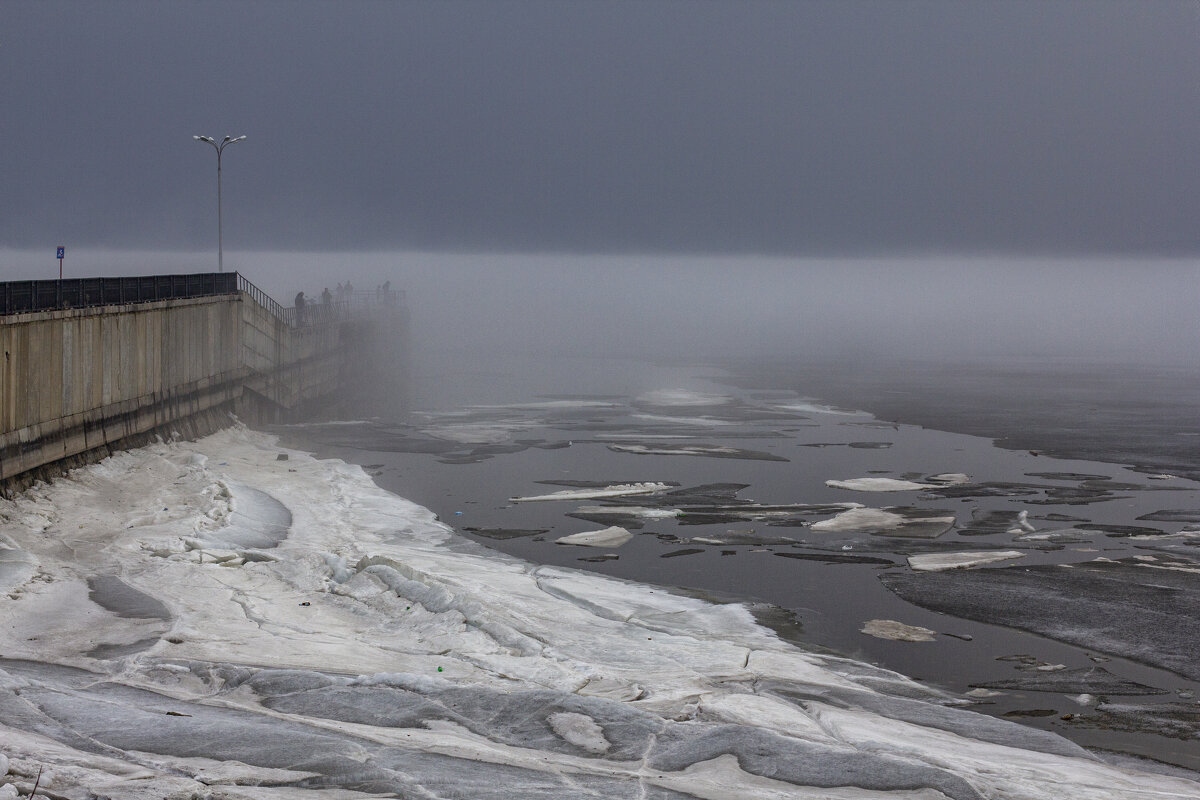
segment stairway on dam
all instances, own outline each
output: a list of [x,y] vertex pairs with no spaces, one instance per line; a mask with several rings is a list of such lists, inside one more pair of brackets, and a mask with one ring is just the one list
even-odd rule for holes
[[120,449],[138,446],[158,436],[199,436],[239,419],[252,425],[298,419],[332,407],[353,413],[371,413],[402,402],[409,322],[402,292],[355,293],[335,302],[286,309],[237,273],[206,274],[0,282],[0,488],[7,492]]

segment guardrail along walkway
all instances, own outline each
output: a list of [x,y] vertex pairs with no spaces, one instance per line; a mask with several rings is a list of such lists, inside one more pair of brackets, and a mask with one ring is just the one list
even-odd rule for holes
[[317,298],[299,310],[283,306],[238,272],[176,275],[8,281],[0,283],[0,316],[34,312],[98,307],[236,294],[241,291],[290,327],[307,326],[348,319],[383,306],[402,308],[404,304],[404,291],[342,292],[336,302],[324,303]]
[[102,278],[86,278],[55,280],[31,280],[0,282],[0,315],[67,309],[83,308],[230,294],[236,293],[244,280],[238,273],[199,273],[199,274]]

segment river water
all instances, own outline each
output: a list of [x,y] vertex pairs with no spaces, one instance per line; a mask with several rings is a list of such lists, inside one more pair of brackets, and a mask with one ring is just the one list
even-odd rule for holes
[[[285,444],[363,465],[381,486],[431,509],[460,533],[494,549],[536,562],[573,567],[701,594],[716,600],[754,602],[761,618],[789,638],[896,670],[969,699],[977,710],[1060,733],[1082,744],[1200,770],[1194,739],[1200,719],[1200,675],[1190,668],[1197,643],[1185,614],[1196,601],[1200,484],[1186,477],[1187,451],[1159,459],[1128,456],[1129,448],[1155,452],[1144,436],[1122,450],[1118,431],[1105,452],[1139,468],[1063,456],[1102,452],[1062,444],[1064,411],[1021,429],[1019,409],[1005,416],[1025,437],[1003,449],[982,436],[938,430],[932,422],[984,434],[991,430],[978,394],[987,377],[960,381],[944,393],[914,370],[869,381],[829,367],[800,369],[788,364],[657,363],[638,359],[458,355],[425,359],[410,378],[409,409],[382,417],[278,427]],[[1101,570],[1104,613],[1091,614],[1088,596],[1063,594],[1055,576]],[[974,569],[935,573],[916,569],[927,556],[966,552],[1006,556]],[[629,529],[629,541],[601,548],[560,544],[556,539],[612,526]],[[928,641],[903,641],[863,631],[876,620],[900,623]],[[1022,587],[1018,607],[997,607],[997,586],[975,582],[979,575],[1003,577],[1001,588]],[[1136,592],[1161,586],[1176,606],[1151,610]],[[589,498],[579,493],[643,483],[646,494]],[[1049,382],[1024,381],[1030,409],[1045,405]],[[841,517],[850,504],[890,511],[881,517]],[[1097,413],[1139,415],[1110,395]],[[1183,411],[1159,436],[1188,434]],[[556,492],[575,492],[563,500],[517,501]],[[1016,378],[1005,385],[1015,395],[1023,384]]]

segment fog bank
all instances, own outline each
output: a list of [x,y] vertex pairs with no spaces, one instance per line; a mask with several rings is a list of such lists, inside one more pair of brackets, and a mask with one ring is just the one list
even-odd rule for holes
[[[286,306],[300,289],[312,297],[349,279],[358,290],[372,290],[384,281],[406,292],[414,323],[414,339],[424,353],[625,355],[869,360],[902,358],[972,360],[996,357],[1060,358],[1167,364],[1192,363],[1200,346],[1200,326],[1193,308],[1200,289],[1200,265],[1195,260],[1057,259],[940,256],[885,259],[777,259],[734,257],[518,255],[408,253],[299,253],[227,251],[226,268],[238,270]],[[213,270],[216,258],[210,253],[91,251],[69,251],[66,276],[128,275]],[[0,278],[57,277],[57,262],[44,252],[0,251]]]

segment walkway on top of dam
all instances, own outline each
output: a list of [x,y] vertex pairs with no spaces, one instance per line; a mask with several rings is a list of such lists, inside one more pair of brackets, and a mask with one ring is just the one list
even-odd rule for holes
[[122,305],[237,294],[244,292],[279,319],[294,327],[346,320],[368,314],[382,306],[403,309],[405,305],[405,292],[396,290],[354,291],[340,290],[325,301],[317,298],[298,309],[294,306],[285,307],[238,272],[171,275],[0,281],[0,318],[16,314]]

